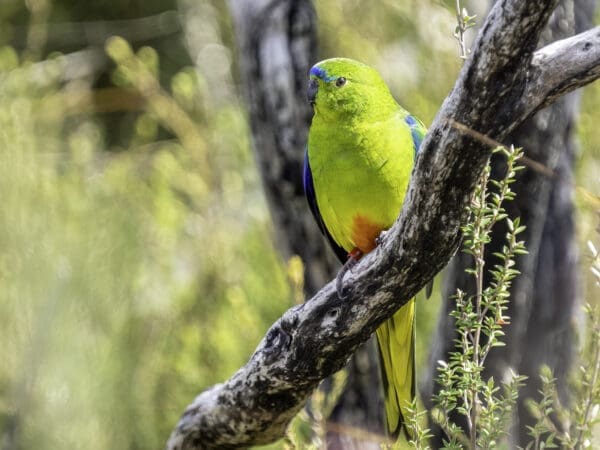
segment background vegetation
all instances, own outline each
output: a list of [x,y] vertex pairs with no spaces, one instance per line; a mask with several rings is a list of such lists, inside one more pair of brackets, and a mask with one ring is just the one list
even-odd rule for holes
[[[301,299],[298,261],[282,261],[273,245],[271,223],[251,151],[246,115],[239,93],[231,22],[221,0],[171,1],[79,3],[65,0],[7,0],[0,9],[0,329],[0,445],[5,448],[149,449],[162,447],[184,407],[201,390],[230,376],[248,358],[270,324],[287,308]],[[452,33],[455,25],[453,2],[407,0],[370,2],[366,0],[315,1],[320,22],[320,48],[323,57],[345,55],[377,66],[401,104],[429,124],[452,85],[462,62]],[[600,192],[599,83],[585,89],[578,129],[580,140],[577,183],[589,192]],[[582,192],[577,197],[579,240],[598,242],[596,206]],[[424,359],[437,308],[435,299],[422,303],[418,325],[419,356]],[[588,260],[583,259],[582,281],[593,294]]]

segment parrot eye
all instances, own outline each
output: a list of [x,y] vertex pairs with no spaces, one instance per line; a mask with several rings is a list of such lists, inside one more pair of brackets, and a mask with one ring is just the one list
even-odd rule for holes
[[343,77],[338,77],[335,82],[335,84],[337,87],[341,87],[345,85],[347,80]]

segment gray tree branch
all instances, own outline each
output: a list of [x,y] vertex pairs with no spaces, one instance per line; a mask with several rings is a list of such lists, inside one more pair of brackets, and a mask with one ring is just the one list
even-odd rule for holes
[[532,113],[537,111],[549,105],[565,94],[582,85],[597,79],[600,75],[600,68],[596,63],[600,57],[600,27],[596,27],[587,31],[565,39],[554,42],[536,52],[532,61],[530,68],[529,82],[524,93],[524,103],[538,102],[543,99]]
[[[422,145],[401,215],[393,227],[385,234],[379,247],[364,258],[346,280],[346,297],[340,301],[331,282],[304,304],[291,308],[272,326],[247,364],[228,380],[201,393],[184,412],[167,445],[171,449],[230,448],[271,442],[283,436],[286,426],[321,380],[341,368],[359,344],[365,341],[378,326],[419,291],[448,261],[458,247],[465,210],[480,174],[491,153],[491,148],[452,126],[450,119],[499,140],[531,114],[556,97],[537,89],[538,95],[523,96],[531,82],[530,75],[533,67],[543,67],[543,71],[561,86],[563,94],[593,80],[598,75],[580,77],[560,71],[541,62],[534,66],[531,61],[560,60],[560,52],[575,49],[573,64],[600,66],[598,41],[579,36],[579,46],[557,46],[534,53],[540,34],[557,2],[553,0],[534,2],[507,0],[496,3],[475,41],[472,55],[463,68],[454,89],[444,103]],[[593,49],[584,50],[585,42],[591,42]]]

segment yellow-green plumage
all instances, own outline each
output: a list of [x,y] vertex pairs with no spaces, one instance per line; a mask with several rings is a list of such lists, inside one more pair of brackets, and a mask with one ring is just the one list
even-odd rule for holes
[[[335,58],[318,63],[311,70],[309,85],[309,97],[315,108],[309,135],[305,176],[305,188],[309,202],[317,220],[341,258],[345,253],[360,251],[361,255],[372,250],[380,233],[391,226],[398,216],[402,206],[417,148],[425,132],[423,125],[397,104],[377,71],[365,65],[345,58]],[[389,431],[393,434],[398,433],[402,425],[407,403],[412,401],[415,392],[414,357],[414,333],[415,305],[413,299],[377,330],[384,384],[385,408]]]

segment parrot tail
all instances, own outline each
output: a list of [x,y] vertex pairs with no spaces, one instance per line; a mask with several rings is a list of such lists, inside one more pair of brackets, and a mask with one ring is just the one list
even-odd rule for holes
[[387,321],[380,326],[376,331],[380,357],[380,367],[382,376],[384,392],[384,401],[388,430],[394,438],[398,437],[401,429],[403,428],[408,439],[412,437],[404,425],[408,403],[412,402],[415,396],[415,383],[416,379],[415,366],[415,299],[413,298],[399,310]]

